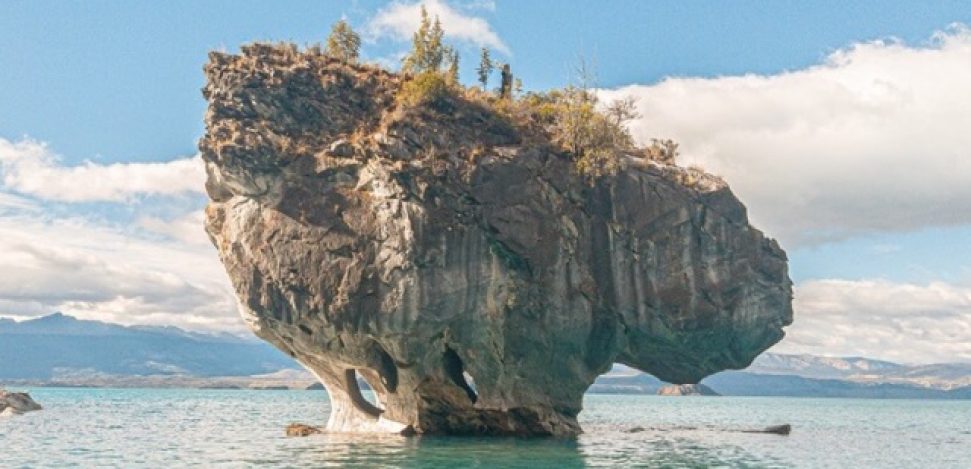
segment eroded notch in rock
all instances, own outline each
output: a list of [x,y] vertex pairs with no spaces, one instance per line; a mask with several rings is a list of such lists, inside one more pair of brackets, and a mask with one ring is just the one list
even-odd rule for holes
[[378,373],[380,377],[382,384],[387,392],[391,393],[395,393],[398,385],[398,369],[392,357],[378,344],[371,350],[374,355]]
[[377,419],[384,411],[367,400],[363,395],[358,382],[357,370],[348,368],[345,372],[345,383],[347,391],[353,405],[362,412]]
[[477,402],[477,393],[465,378],[464,367],[462,360],[452,348],[446,346],[443,361],[446,375],[453,383],[463,389],[473,404]]

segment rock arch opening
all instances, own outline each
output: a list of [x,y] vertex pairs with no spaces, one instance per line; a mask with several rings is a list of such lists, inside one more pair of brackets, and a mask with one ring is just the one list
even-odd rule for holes
[[350,399],[355,408],[364,413],[372,417],[377,418],[385,411],[379,407],[379,404],[375,397],[373,402],[366,397],[361,388],[361,380],[367,386],[368,391],[372,391],[373,387],[366,380],[363,376],[358,373],[356,369],[347,369],[345,372],[345,385]]
[[466,376],[472,376],[465,372],[464,365],[461,359],[455,351],[451,348],[446,346],[443,361],[446,375],[453,383],[464,391],[473,404],[477,402],[478,398],[477,392],[467,379]]

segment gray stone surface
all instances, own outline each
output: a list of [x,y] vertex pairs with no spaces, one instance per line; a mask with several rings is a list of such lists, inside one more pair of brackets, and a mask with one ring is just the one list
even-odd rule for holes
[[[238,55],[212,53],[206,66],[207,132],[199,144],[208,172],[206,226],[238,294],[245,319],[257,335],[290,354],[318,376],[330,394],[333,410],[327,429],[338,431],[400,431],[410,426],[418,433],[549,435],[576,435],[583,393],[596,377],[618,361],[674,383],[692,383],[720,369],[745,367],[759,353],[782,338],[782,327],[791,322],[791,289],[785,254],[776,243],[748,224],[746,210],[722,180],[699,171],[628,157],[620,174],[590,182],[576,175],[569,158],[555,151],[540,132],[517,125],[483,105],[454,98],[431,109],[401,109],[393,98],[403,78],[380,70],[343,64],[287,46],[253,45]],[[356,373],[375,389],[378,407],[361,398]]]
[[40,410],[43,408],[32,399],[28,393],[14,392],[10,392],[0,388],[0,416],[17,415],[32,411]]

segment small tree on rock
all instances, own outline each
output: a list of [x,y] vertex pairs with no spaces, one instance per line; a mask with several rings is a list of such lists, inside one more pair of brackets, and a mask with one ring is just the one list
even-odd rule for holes
[[443,41],[444,32],[438,17],[432,22],[424,6],[421,6],[421,21],[418,29],[413,36],[413,46],[411,52],[405,58],[403,62],[404,72],[419,73],[433,71],[439,71],[447,57],[451,56],[451,48],[445,45]]
[[459,80],[459,54],[453,49],[449,49],[448,58],[449,68],[448,66],[447,78],[451,84],[458,84]]
[[504,63],[501,69],[501,81],[499,95],[501,99],[512,99],[513,81],[513,77],[509,63]]
[[335,23],[327,40],[326,47],[326,54],[339,59],[345,62],[356,62],[359,56],[359,50],[361,43],[360,37],[349,25],[346,21],[342,19]]
[[487,89],[488,81],[490,75],[494,68],[494,64],[491,59],[489,50],[484,47],[481,49],[480,60],[480,64],[477,69],[478,77],[478,81],[481,83],[483,91]]

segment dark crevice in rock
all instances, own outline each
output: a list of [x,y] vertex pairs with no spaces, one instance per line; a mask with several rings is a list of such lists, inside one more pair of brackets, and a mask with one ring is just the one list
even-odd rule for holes
[[531,274],[532,272],[528,261],[507,246],[506,244],[492,236],[488,236],[488,240],[491,251],[505,266],[511,269]]
[[473,404],[477,402],[478,396],[476,392],[465,378],[464,365],[461,359],[455,351],[451,347],[446,347],[443,360],[445,370],[446,374],[451,381],[465,392]]
[[398,385],[398,369],[393,359],[379,344],[375,344],[372,350],[374,357],[375,364],[383,386],[390,393],[395,393]]

